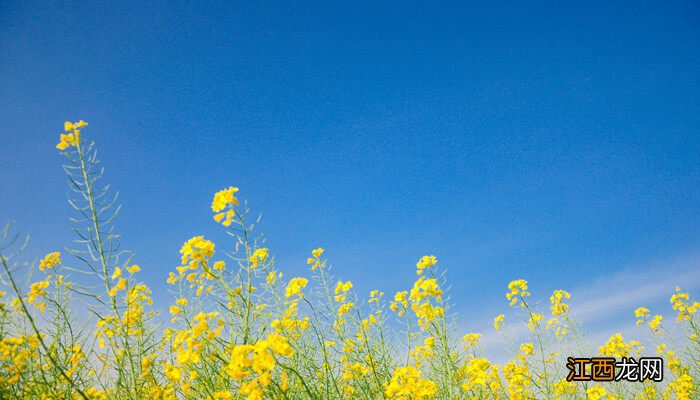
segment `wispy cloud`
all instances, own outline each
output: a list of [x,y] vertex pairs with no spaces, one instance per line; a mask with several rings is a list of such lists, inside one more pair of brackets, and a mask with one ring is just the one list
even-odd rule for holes
[[[685,291],[693,291],[700,288],[700,253],[694,253],[671,260],[657,260],[644,264],[612,269],[618,271],[613,274],[597,278],[592,281],[570,291],[572,295],[571,303],[573,319],[583,322],[588,334],[587,341],[593,345],[600,345],[612,334],[619,332],[626,336],[643,334],[632,322],[632,311],[638,307],[644,306],[653,308],[652,312],[662,314],[671,310],[667,299],[679,285]],[[503,338],[491,329],[482,336],[482,343],[485,353],[498,362],[504,360],[508,356],[503,350]],[[511,327],[509,333],[514,342],[525,341],[530,334],[529,330],[522,323]]]
[[614,316],[617,312],[625,311],[659,301],[670,296],[676,286],[680,286],[685,290],[697,289],[700,285],[700,255],[694,255],[670,262],[657,262],[634,268],[629,267],[609,277],[598,278],[592,285],[582,287],[572,291],[573,316],[583,321],[604,319]]

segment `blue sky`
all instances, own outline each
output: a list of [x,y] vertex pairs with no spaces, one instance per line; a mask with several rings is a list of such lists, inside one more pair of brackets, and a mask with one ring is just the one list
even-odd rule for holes
[[[263,218],[262,230],[286,275],[305,274],[305,258],[312,248],[323,245],[337,273],[365,292],[378,286],[390,293],[412,284],[416,259],[433,253],[449,271],[453,298],[465,327],[488,325],[492,316],[505,310],[504,288],[511,279],[527,278],[534,293],[544,300],[555,287],[590,296],[612,290],[643,272],[649,283],[672,277],[697,294],[700,262],[700,6],[693,2],[595,2],[574,6],[558,2],[496,3],[426,3],[180,2],[166,3],[84,2],[3,2],[0,8],[0,188],[0,220],[14,220],[16,228],[33,236],[28,258],[70,245],[68,191],[55,145],[64,120],[89,120],[85,134],[97,141],[110,183],[119,190],[124,207],[117,227],[144,270],[142,277],[160,294],[165,294],[164,277],[178,264],[180,244],[195,234],[222,238],[209,209],[213,192],[233,184]],[[666,294],[646,298],[636,284],[624,289],[644,302],[619,311],[627,323],[637,305],[666,304]]]

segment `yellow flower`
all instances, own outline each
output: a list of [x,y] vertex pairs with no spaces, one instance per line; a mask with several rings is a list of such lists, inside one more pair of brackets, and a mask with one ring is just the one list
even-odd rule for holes
[[471,333],[464,335],[461,340],[464,343],[469,343],[463,347],[466,349],[470,347],[476,347],[481,337],[481,335],[477,333]]
[[662,321],[663,317],[660,315],[655,315],[651,321],[649,321],[649,326],[653,331],[658,332],[658,328],[660,325]]
[[420,277],[414,284],[413,288],[411,289],[409,298],[412,302],[417,303],[421,302],[426,299],[435,297],[439,301],[442,295],[442,291],[439,286],[436,279],[424,279],[424,277]]
[[682,293],[680,287],[676,287],[676,293],[671,296],[670,301],[673,309],[678,311],[678,315],[677,320],[679,322],[690,319],[692,314],[696,313],[697,309],[700,308],[700,303],[696,302],[691,304],[689,295],[686,293]]
[[80,128],[87,126],[87,123],[81,120],[81,121],[74,123],[68,122],[68,121],[64,123],[64,130],[69,133],[60,135],[60,142],[55,147],[60,150],[64,150],[71,146],[79,147],[80,141]]
[[169,276],[166,281],[169,284],[174,284],[178,282],[179,278],[180,277],[176,276],[172,271],[171,273],[170,271]]
[[620,333],[616,333],[607,341],[605,345],[600,347],[599,351],[601,355],[605,356],[614,357],[628,357],[630,353],[635,342],[625,343],[623,337]]
[[239,390],[240,394],[247,395],[248,399],[262,399],[263,393],[262,389],[268,386],[271,382],[271,374],[276,365],[275,354],[285,357],[290,357],[294,353],[286,338],[276,334],[269,334],[267,339],[261,340],[253,344],[246,344],[235,346],[231,350],[229,362],[226,371],[231,378],[242,381]]
[[260,248],[255,250],[253,254],[249,260],[250,264],[250,268],[252,269],[256,268],[264,263],[267,259],[269,255],[269,248]]
[[437,260],[435,256],[428,256],[426,255],[421,258],[416,264],[417,268],[417,274],[420,275],[423,273],[423,270],[431,267],[437,263]]
[[649,313],[649,309],[648,309],[644,307],[640,307],[634,311],[635,316],[639,318],[647,316]]
[[344,283],[342,281],[338,281],[335,288],[335,294],[339,294],[344,293],[350,290],[353,286],[352,282],[348,281]]
[[636,325],[638,326],[643,324],[648,319],[649,313],[649,309],[648,309],[644,307],[638,307],[634,312],[636,318],[637,316]]
[[408,308],[408,301],[407,303],[408,291],[403,291],[401,292],[397,292],[394,297],[394,301],[391,302],[390,307],[391,310],[398,313],[398,316],[402,316]]
[[285,295],[288,299],[295,295],[299,295],[299,297],[303,298],[303,293],[300,292],[302,288],[306,287],[308,280],[304,278],[298,278],[298,277],[290,280],[287,286]]
[[384,293],[379,291],[380,290],[374,290],[370,292],[370,298],[368,301],[369,304],[374,303],[379,304],[380,299],[383,297]]
[[116,296],[117,292],[120,290],[125,290],[127,282],[127,280],[123,278],[120,278],[116,285],[108,292],[109,296],[112,297]]
[[57,265],[61,263],[62,261],[60,257],[60,252],[54,252],[46,255],[45,258],[40,261],[39,269],[43,271],[43,270],[53,268]]
[[557,316],[562,314],[568,312],[570,306],[562,301],[565,299],[569,299],[571,295],[567,292],[563,290],[555,290],[550,298],[550,303],[551,303],[550,307],[553,316]]
[[[214,217],[215,221],[220,222],[225,226],[229,226],[232,222],[235,214],[233,207],[239,205],[239,200],[235,197],[235,193],[239,190],[237,187],[229,187],[229,188],[221,190],[215,194],[211,206],[212,210],[216,213]],[[220,212],[229,207],[230,207],[227,212]]]
[[[696,397],[693,396],[697,390],[693,381],[693,377],[685,372],[675,380],[670,383],[666,391],[673,391],[677,399],[689,400]],[[667,398],[666,393],[664,393],[664,398]]]
[[534,354],[534,345],[531,343],[525,343],[520,345],[520,353],[525,356]]
[[607,393],[605,388],[599,385],[596,385],[591,387],[586,390],[587,398],[587,399],[592,400],[600,400],[604,398],[606,394]]
[[47,294],[46,290],[50,283],[49,279],[33,283],[30,286],[30,290],[28,294],[28,301],[30,304],[35,302],[36,298],[45,296]]
[[289,379],[286,371],[283,371],[282,375],[281,376],[281,382],[280,387],[282,391],[286,391],[289,387]]
[[64,124],[64,129],[66,132],[71,131],[77,129],[79,129],[88,125],[86,121],[81,120],[78,122],[72,123],[68,121],[67,120]]
[[528,290],[527,281],[521,279],[519,280],[515,280],[509,283],[508,287],[510,292],[506,294],[506,298],[510,301],[510,306],[515,306],[518,302],[519,299],[521,299],[521,307],[525,307],[524,298],[530,296],[530,293],[526,290]]
[[408,366],[395,369],[390,380],[386,385],[384,395],[389,398],[421,400],[428,398],[435,395],[437,391],[437,385],[432,381],[427,379],[421,378],[421,371],[412,366]]
[[177,268],[180,276],[184,276],[185,271],[189,269],[194,270],[198,268],[210,258],[212,257],[215,251],[215,247],[214,243],[206,239],[202,236],[195,236],[184,243],[180,251],[181,255],[181,260],[182,266]]
[[60,136],[60,140],[59,144],[56,145],[56,148],[60,150],[64,150],[69,147],[72,146],[77,146],[79,142],[79,135],[76,139],[75,134],[71,133],[66,135],[62,134]]
[[312,251],[312,256],[314,257],[309,257],[307,260],[307,264],[310,265],[312,270],[314,270],[318,268],[323,268],[325,265],[325,261],[321,261],[319,257],[323,254],[324,250],[324,249],[320,247],[318,248],[317,248]]
[[502,313],[494,318],[494,324],[493,324],[496,331],[499,331],[501,328],[503,323],[504,317],[504,316]]
[[166,364],[164,368],[165,376],[171,381],[176,384],[180,381],[182,374],[183,370],[182,369],[170,364]]
[[139,266],[137,265],[133,265],[130,267],[126,267],[126,270],[132,275],[141,270]]
[[354,305],[351,303],[344,303],[338,308],[338,312],[337,313],[338,317],[342,317],[348,313],[352,307]]
[[270,271],[267,276],[266,279],[266,283],[269,285],[274,285],[277,281],[277,279],[282,277],[282,272]]
[[567,381],[565,378],[556,382],[552,385],[556,396],[568,398],[573,398],[576,393],[577,389],[574,382]]
[[538,327],[541,321],[544,317],[542,314],[537,313],[533,312],[532,314],[531,312],[530,318],[528,323],[528,327],[531,331],[535,331],[536,327]]
[[466,391],[467,391],[479,386],[486,387],[488,376],[488,372],[491,365],[487,359],[483,358],[472,358],[468,363],[463,372],[466,372],[467,380],[461,387]]

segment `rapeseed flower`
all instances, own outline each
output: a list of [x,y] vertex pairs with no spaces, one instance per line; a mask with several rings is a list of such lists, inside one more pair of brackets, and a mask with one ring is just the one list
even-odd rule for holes
[[46,255],[40,262],[39,269],[43,271],[44,270],[53,268],[62,262],[60,256],[61,256],[60,252],[53,252]]
[[[216,222],[221,222],[224,226],[228,226],[232,223],[235,212],[233,207],[239,205],[239,200],[235,197],[235,193],[239,190],[237,187],[229,187],[229,188],[221,190],[214,195],[211,207],[212,211],[215,212],[214,218]],[[225,212],[220,212],[227,208],[230,208]]]

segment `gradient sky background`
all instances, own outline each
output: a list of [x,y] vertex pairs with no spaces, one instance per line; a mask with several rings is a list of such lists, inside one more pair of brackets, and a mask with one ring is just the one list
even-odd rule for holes
[[262,229],[286,276],[306,273],[305,260],[310,249],[323,245],[339,277],[352,280],[362,294],[377,287],[389,293],[407,288],[415,278],[414,264],[421,255],[434,254],[447,269],[463,330],[487,329],[493,316],[506,310],[505,287],[511,279],[526,278],[536,298],[545,302],[552,289],[569,289],[594,333],[602,335],[632,324],[631,310],[645,304],[670,315],[667,297],[677,283],[697,295],[700,281],[700,6],[697,2],[591,2],[574,6],[555,2],[416,3],[188,2],[0,2],[0,221],[14,220],[16,229],[32,235],[28,258],[70,246],[68,191],[56,145],[64,120],[89,120],[86,136],[97,141],[110,183],[119,190],[124,207],[117,227],[143,269],[142,278],[154,288],[159,306],[167,304],[165,277],[178,263],[180,245],[191,236],[203,234],[218,239],[217,248],[226,248],[220,227],[211,220],[212,193],[233,184],[256,211],[263,213]]

